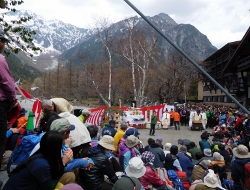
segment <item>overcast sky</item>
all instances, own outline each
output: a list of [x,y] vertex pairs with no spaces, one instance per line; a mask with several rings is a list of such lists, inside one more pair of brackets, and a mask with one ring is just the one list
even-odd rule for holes
[[[170,0],[130,0],[144,15],[153,16],[162,12],[167,14],[173,18],[177,23],[192,24],[201,32],[206,35],[213,45],[220,48],[228,42],[241,40],[250,25],[250,0]],[[23,0],[24,4],[15,8],[29,10],[35,13],[42,16],[47,19],[58,19],[76,26],[86,28],[92,25],[94,16],[109,16],[110,19],[114,21],[118,21],[128,17],[138,15],[122,0]]]

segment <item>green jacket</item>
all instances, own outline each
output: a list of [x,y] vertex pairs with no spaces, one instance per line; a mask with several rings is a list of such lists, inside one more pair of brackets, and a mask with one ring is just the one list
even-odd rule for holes
[[86,122],[83,120],[85,119],[83,115],[81,114],[82,115],[78,116],[78,118],[82,123]]
[[156,115],[152,115],[151,118],[151,124],[156,124],[157,122],[157,116]]

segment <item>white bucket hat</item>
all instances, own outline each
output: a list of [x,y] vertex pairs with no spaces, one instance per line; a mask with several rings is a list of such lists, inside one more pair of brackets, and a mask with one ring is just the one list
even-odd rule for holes
[[218,180],[215,174],[214,173],[210,173],[210,171],[204,178],[204,183],[207,187],[216,188],[218,184]]
[[144,165],[143,161],[138,157],[133,157],[135,158],[130,159],[129,164],[126,168],[125,171],[128,176],[138,178],[142,177],[144,175],[146,171],[146,167]]

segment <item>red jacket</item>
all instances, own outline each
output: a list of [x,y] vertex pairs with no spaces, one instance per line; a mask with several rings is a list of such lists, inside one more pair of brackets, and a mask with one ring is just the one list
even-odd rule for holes
[[239,117],[236,121],[235,126],[236,129],[242,122],[242,119],[240,118]]
[[148,186],[150,182],[152,185],[159,186],[166,185],[166,182],[161,179],[161,178],[156,175],[150,166],[145,166],[146,168],[146,173],[140,178],[139,179],[139,180],[146,190],[148,190]]

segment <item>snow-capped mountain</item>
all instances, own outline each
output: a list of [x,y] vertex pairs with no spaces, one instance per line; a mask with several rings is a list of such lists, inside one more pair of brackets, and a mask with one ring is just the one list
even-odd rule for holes
[[[79,28],[70,24],[68,24],[58,20],[47,20],[41,16],[38,15],[30,11],[24,10],[20,10],[15,12],[8,12],[5,17],[6,20],[15,20],[15,18],[19,18],[23,17],[32,16],[31,20],[24,24],[26,27],[36,31],[36,35],[34,37],[34,44],[42,50],[41,54],[60,54],[65,51],[88,39],[92,34],[92,30],[85,29],[83,28]],[[39,56],[41,52],[37,52],[34,56]]]
[[[164,13],[159,14],[151,17],[148,17],[163,33],[167,35],[180,47],[192,57],[196,59],[203,60],[215,52],[218,49],[212,45],[208,38],[197,29],[190,24],[177,24],[171,17]],[[110,29],[110,34],[115,37],[117,41],[125,36],[128,30],[126,26],[128,24],[132,21],[136,29],[143,32],[147,37],[154,35],[158,36],[158,40],[157,47],[163,52],[166,57],[173,48],[165,39],[155,32],[153,28],[141,18],[136,16],[137,17],[130,18],[129,23],[124,20],[118,22],[113,24]],[[77,65],[78,55],[83,55],[89,60],[93,62],[97,62],[104,53],[101,43],[97,36],[92,36],[92,37],[78,45],[62,53],[60,57],[62,60],[66,60],[70,58],[74,60]]]

